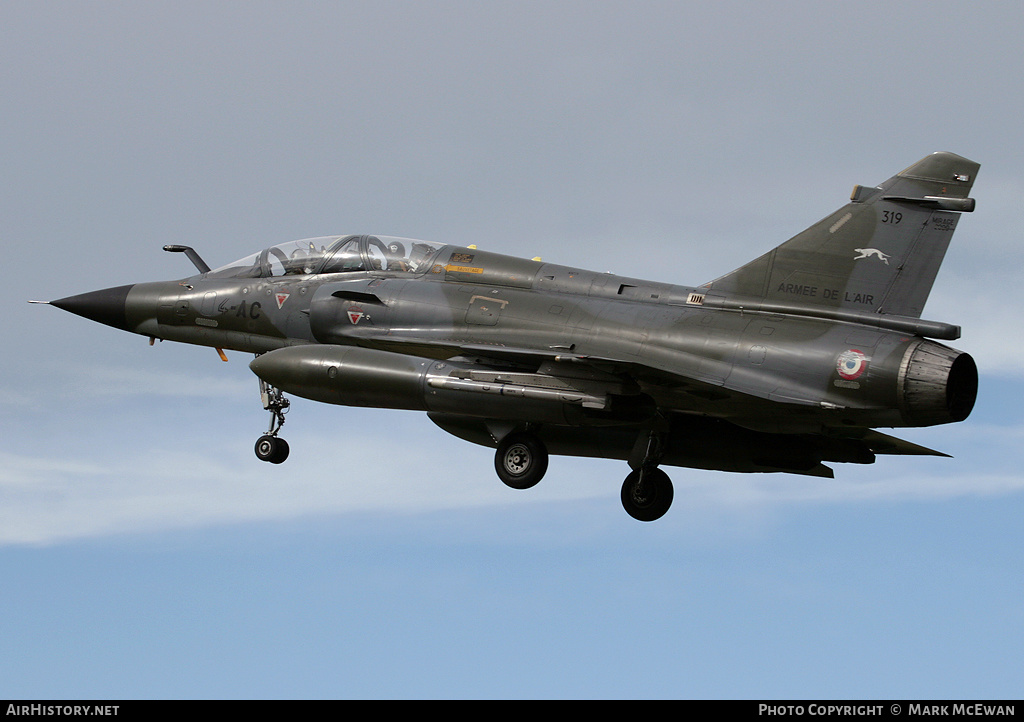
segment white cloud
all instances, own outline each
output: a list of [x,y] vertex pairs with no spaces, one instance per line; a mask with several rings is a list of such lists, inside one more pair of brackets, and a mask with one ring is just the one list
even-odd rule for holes
[[[532,490],[521,492],[506,489],[494,476],[490,451],[448,437],[417,416],[421,434],[400,418],[391,428],[378,425],[379,413],[339,415],[335,433],[300,434],[292,439],[292,457],[281,466],[262,464],[248,453],[251,440],[234,435],[217,440],[217,450],[193,436],[176,438],[172,448],[153,447],[122,453],[134,444],[107,447],[85,460],[48,459],[26,453],[0,453],[0,544],[49,544],[81,538],[352,513],[418,514],[439,510],[515,504],[543,504],[599,498],[619,514],[618,489],[626,470],[620,462],[554,458],[546,480]],[[742,475],[665,467],[676,485],[676,506],[663,523],[679,513],[679,524],[709,526],[707,520],[737,515],[754,518],[780,513],[792,505],[908,501],[942,501],[955,498],[1017,494],[1024,491],[1024,473],[962,460],[881,457],[874,467],[837,465],[836,480],[778,474]],[[968,432],[999,450],[995,458],[1017,452],[1024,428],[994,429],[980,427]]]

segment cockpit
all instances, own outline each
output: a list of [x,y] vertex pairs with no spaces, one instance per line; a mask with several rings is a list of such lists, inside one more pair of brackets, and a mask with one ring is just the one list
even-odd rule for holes
[[295,275],[330,274],[360,271],[385,271],[391,273],[419,274],[429,270],[433,259],[443,246],[418,240],[386,236],[349,235],[312,238],[278,244],[209,272],[208,278],[265,278]]

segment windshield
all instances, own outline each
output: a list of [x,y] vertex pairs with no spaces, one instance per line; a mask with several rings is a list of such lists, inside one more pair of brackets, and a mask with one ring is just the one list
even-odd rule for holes
[[385,271],[391,273],[421,273],[430,268],[430,262],[442,246],[412,239],[384,236],[351,235],[347,236],[329,236],[286,242],[271,247],[209,272],[209,278],[258,278],[365,271]]

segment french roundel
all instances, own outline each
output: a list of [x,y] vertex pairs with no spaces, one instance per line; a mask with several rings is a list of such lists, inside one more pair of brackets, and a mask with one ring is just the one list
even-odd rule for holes
[[864,353],[855,349],[844,351],[837,360],[837,371],[841,377],[848,380],[852,380],[861,376],[867,368],[868,360]]

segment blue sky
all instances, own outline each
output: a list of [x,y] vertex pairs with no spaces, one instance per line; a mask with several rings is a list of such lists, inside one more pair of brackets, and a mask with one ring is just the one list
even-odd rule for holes
[[[7,256],[0,389],[0,610],[0,695],[27,698],[672,697],[1019,698],[1024,593],[1021,374],[1024,157],[1018,132],[1024,97],[1018,41],[1024,10],[1001,3],[780,3],[768,9],[744,3],[177,2],[99,3],[7,2],[0,9],[0,135],[5,161],[0,183],[0,241]],[[625,464],[554,457],[544,482],[525,493],[507,489],[494,477],[491,452],[450,438],[418,413],[328,407],[295,399],[285,430],[293,455],[279,468],[257,462],[251,445],[268,423],[245,355],[158,343],[24,302],[191,273],[186,259],[161,252],[164,243],[192,244],[214,266],[280,241],[335,233],[368,232],[428,239],[676,283],[701,284],[753,258],[841,206],[854,183],[873,185],[936,149],[978,160],[977,212],[963,217],[924,317],[959,324],[982,373],[979,404],[964,424],[896,432],[955,458],[882,458],[875,466],[837,466],[835,480],[669,469],[677,490],[673,509],[655,524],[633,523],[617,500]]]

